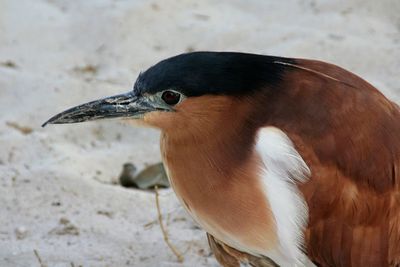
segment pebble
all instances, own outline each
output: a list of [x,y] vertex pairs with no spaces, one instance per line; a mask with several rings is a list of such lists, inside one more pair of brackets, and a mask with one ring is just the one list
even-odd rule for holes
[[17,239],[21,240],[26,238],[28,234],[28,229],[24,226],[20,226],[15,229],[15,234]]

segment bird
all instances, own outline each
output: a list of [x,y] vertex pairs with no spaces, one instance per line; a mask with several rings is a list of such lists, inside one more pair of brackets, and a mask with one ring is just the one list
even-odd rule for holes
[[54,116],[42,125],[71,123],[110,118],[123,118],[161,130],[160,145],[162,158],[171,185],[181,204],[207,234],[209,245],[220,265],[226,267],[250,266],[259,267],[269,266],[370,267],[400,267],[400,111],[398,105],[387,98],[372,85],[355,74],[333,64],[311,59],[292,58],[237,52],[197,51],[178,55],[162,60],[139,74],[130,92],[97,100],[71,108]]

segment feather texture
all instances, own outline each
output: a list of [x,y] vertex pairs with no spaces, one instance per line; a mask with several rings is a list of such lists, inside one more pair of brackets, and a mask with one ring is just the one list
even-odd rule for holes
[[280,258],[279,260],[267,254],[264,256],[268,256],[281,266],[304,266],[303,262],[306,256],[302,253],[303,239],[303,233],[307,224],[308,214],[308,209],[302,195],[297,188],[296,182],[304,183],[310,175],[310,171],[306,164],[294,147],[291,141],[283,131],[273,127],[267,127],[261,129],[258,134],[258,140],[256,144],[256,148],[263,161],[262,179],[274,217],[276,223],[278,239],[280,244],[278,250]]
[[[341,266],[346,267],[395,267],[400,266],[400,114],[398,106],[389,100],[371,85],[359,77],[335,65],[311,60],[295,59],[284,63],[274,62],[282,68],[279,82],[249,92],[240,97],[229,95],[205,95],[188,98],[177,106],[173,116],[157,112],[146,115],[144,121],[163,130],[162,147],[164,161],[168,167],[171,184],[184,205],[211,235],[228,247],[246,255],[259,257],[279,246],[284,234],[291,236],[300,236],[298,231],[286,233],[280,229],[286,222],[276,220],[277,212],[269,198],[275,193],[272,184],[280,179],[268,179],[266,183],[260,182],[260,166],[264,166],[267,174],[271,166],[285,167],[283,174],[289,174],[289,188],[297,188],[308,207],[308,222],[304,232],[304,249],[309,259],[321,267]],[[264,127],[274,127],[283,131],[291,143],[297,157],[283,156],[277,161],[256,150],[259,132]],[[300,157],[310,169],[310,176],[304,181],[305,168],[291,168],[301,165]],[[292,225],[300,225],[305,216],[296,216],[291,217]],[[289,258],[298,252],[287,244]],[[275,188],[282,188],[281,184],[275,184]],[[291,203],[299,203],[298,198]]]

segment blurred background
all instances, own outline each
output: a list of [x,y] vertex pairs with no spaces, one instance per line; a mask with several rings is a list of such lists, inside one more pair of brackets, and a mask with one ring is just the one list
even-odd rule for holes
[[269,1],[209,0],[198,1],[180,0],[94,0],[78,1],[56,0],[0,0],[0,266],[161,266],[218,267],[209,250],[204,232],[197,227],[180,207],[170,189],[160,190],[161,212],[171,241],[184,256],[184,261],[180,264],[164,242],[158,222],[154,193],[123,187],[117,184],[124,163],[132,163],[139,171],[160,161],[158,131],[150,129],[135,128],[122,121],[113,120],[70,125],[39,127],[46,119],[67,108],[96,98],[129,91],[139,72],[162,59],[181,53],[200,50],[239,51],[290,57],[312,58],[335,63],[365,78],[392,99],[400,102],[400,0],[361,0],[323,1],[305,0]]

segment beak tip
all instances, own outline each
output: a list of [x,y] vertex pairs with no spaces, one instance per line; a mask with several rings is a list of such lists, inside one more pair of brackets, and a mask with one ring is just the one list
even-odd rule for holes
[[53,117],[44,122],[44,123],[40,126],[44,128],[45,127],[49,124],[53,124],[57,123],[58,115],[57,115]]

